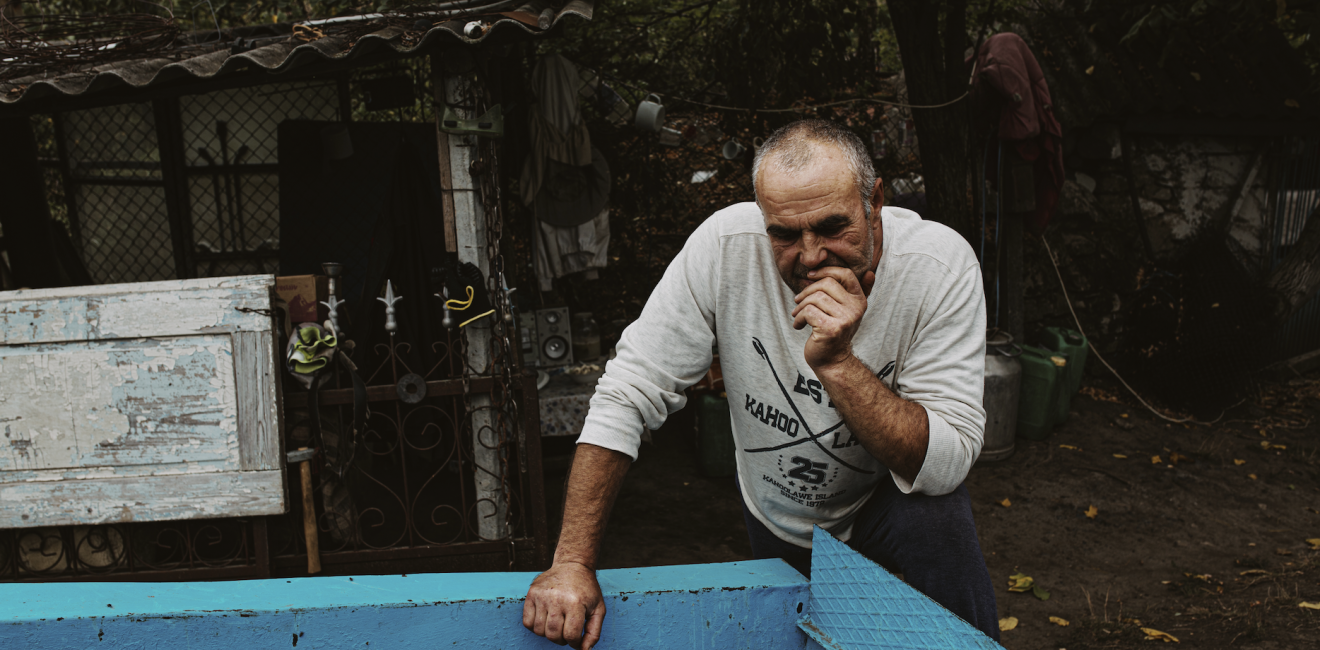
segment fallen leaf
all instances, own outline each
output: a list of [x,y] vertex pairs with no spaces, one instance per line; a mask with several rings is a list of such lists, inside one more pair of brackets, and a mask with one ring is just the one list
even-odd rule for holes
[[1300,103],[1293,99],[1286,99],[1284,102],[1285,106],[1292,108],[1300,108]]
[[1038,599],[1042,601],[1047,601],[1050,597],[1050,593],[1038,586],[1034,586],[1032,590],[1032,594]]
[[1064,444],[1059,445],[1059,447],[1063,449],[1076,450],[1080,451],[1080,448],[1079,448],[1075,446]]
[[1070,622],[1065,619],[1055,616],[1050,616],[1049,621],[1057,625],[1062,626],[1068,626]]
[[1248,474],[1248,478],[1249,478],[1252,480],[1257,480],[1257,475],[1253,473],[1254,474]]
[[1243,571],[1238,574],[1242,576],[1253,575],[1268,575],[1268,571],[1261,569],[1253,569],[1249,570]]
[[1087,518],[1094,519],[1098,514],[1098,509],[1092,504],[1084,514]]
[[1129,414],[1125,413],[1119,415],[1122,418],[1129,418]]
[[1015,629],[1018,624],[1018,619],[1015,617],[1009,616],[1011,617],[1001,618],[998,623],[1000,631],[1007,631]]
[[1160,455],[1156,455],[1151,457],[1151,464],[1163,464],[1163,461]]
[[1012,506],[1011,501],[1007,498],[998,503],[1002,506],[1006,508]]
[[1247,462],[1244,460],[1238,459],[1234,459],[1233,461],[1236,466],[1240,466],[1245,464]]
[[1291,556],[1292,554],[1291,550],[1284,548],[1276,548],[1275,554],[1281,556]]
[[1320,550],[1320,538],[1309,538],[1304,541],[1311,546],[1312,550]]
[[1167,633],[1151,628],[1142,627],[1141,629],[1146,635],[1145,640],[1162,640],[1166,642],[1172,642],[1176,643],[1180,642],[1177,638]]
[[1129,458],[1127,456],[1123,454],[1119,454],[1115,453],[1114,455],[1113,453],[1113,457],[1119,459],[1125,459]]
[[1320,603],[1311,602],[1307,602],[1303,601],[1305,602],[1300,602],[1298,606],[1302,608],[1317,610],[1320,610]]
[[1020,572],[1012,575],[1009,579],[1009,591],[1020,593],[1030,591],[1034,586],[1034,579]]
[[1201,80],[1201,75],[1195,72],[1191,72],[1190,74],[1194,80],[1199,81]]
[[1096,66],[1089,66],[1085,71],[1086,75],[1091,75],[1094,73],[1095,67]]

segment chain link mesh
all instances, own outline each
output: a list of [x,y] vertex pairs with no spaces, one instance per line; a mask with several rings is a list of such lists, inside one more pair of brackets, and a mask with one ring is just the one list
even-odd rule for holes
[[182,97],[180,101],[184,156],[198,277],[211,277],[274,272],[278,270],[279,239],[279,193],[277,128],[282,121],[293,119],[332,121],[340,119],[337,82],[319,80],[255,86]]

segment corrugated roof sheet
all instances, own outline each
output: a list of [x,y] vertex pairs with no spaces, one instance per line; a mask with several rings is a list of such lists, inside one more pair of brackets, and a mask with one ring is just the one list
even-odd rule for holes
[[1120,43],[1123,32],[1083,16],[1075,2],[1064,1],[1036,14],[1022,32],[1043,67],[1060,120],[1067,126],[1081,127],[1098,120],[1160,114],[1204,118],[1243,118],[1261,120],[1289,120],[1314,119],[1320,115],[1320,95],[1306,92],[1312,80],[1309,71],[1279,32],[1270,27],[1251,33],[1213,18],[1207,28],[1216,34],[1202,39],[1191,33],[1174,34],[1173,43],[1133,39],[1128,44]]
[[[568,0],[554,15],[549,29],[541,30],[533,20],[522,21],[505,14],[466,17],[434,24],[426,29],[389,26],[355,38],[350,34],[337,34],[332,30],[324,37],[303,43],[290,36],[254,39],[256,47],[243,52],[226,43],[202,54],[183,58],[166,56],[119,61],[81,70],[48,75],[36,74],[0,83],[0,111],[8,113],[37,111],[49,100],[83,97],[114,90],[159,88],[172,83],[215,79],[255,68],[271,74],[280,74],[317,64],[348,64],[377,55],[408,56],[446,42],[469,44],[506,42],[538,36],[552,30],[570,15],[590,21],[596,0]],[[464,26],[477,19],[487,24],[484,32],[474,39],[464,36]]]

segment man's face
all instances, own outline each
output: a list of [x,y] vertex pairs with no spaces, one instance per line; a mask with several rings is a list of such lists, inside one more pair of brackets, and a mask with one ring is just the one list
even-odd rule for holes
[[781,278],[797,294],[815,281],[807,277],[808,271],[825,267],[846,267],[860,279],[873,267],[882,200],[878,192],[873,202],[872,219],[868,222],[860,195],[844,156],[827,146],[820,146],[808,166],[796,172],[782,172],[769,164],[760,171],[758,197]]

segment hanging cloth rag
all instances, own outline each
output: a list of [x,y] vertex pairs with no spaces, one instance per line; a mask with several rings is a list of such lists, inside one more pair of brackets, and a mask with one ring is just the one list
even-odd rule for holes
[[584,271],[592,272],[607,265],[609,236],[608,203],[611,179],[608,163],[600,151],[592,149],[593,164],[577,167],[551,161],[548,167],[545,184],[534,200],[534,211],[538,224],[535,246],[537,276],[542,290],[550,292],[553,279]]
[[597,279],[597,270],[607,265],[610,234],[609,223],[609,208],[605,207],[591,220],[578,226],[559,228],[539,220],[535,240],[535,267],[541,291],[551,291],[553,279],[584,271],[587,279]]
[[[1013,162],[1022,161],[1031,168],[1029,172],[1020,165],[1007,165],[1006,174],[1010,181],[1005,197],[1012,204],[1026,207],[1030,214],[1025,223],[1028,230],[1036,234],[1042,233],[1053,215],[1064,180],[1061,126],[1053,113],[1050,92],[1039,63],[1021,37],[1012,33],[1000,33],[990,37],[982,44],[977,56],[972,98],[978,113],[988,121],[994,117],[999,139],[1012,148],[1011,155],[1005,157]],[[997,159],[987,159],[987,176],[994,178]],[[1026,192],[1029,196],[1009,196],[1014,190],[1019,194]]]
[[537,100],[529,109],[529,132],[531,143],[531,151],[524,161],[520,182],[520,194],[525,205],[531,205],[545,180],[547,160],[574,166],[586,166],[592,163],[590,136],[579,106],[580,92],[584,84],[576,66],[562,55],[548,54],[539,61],[533,71],[531,85]]

